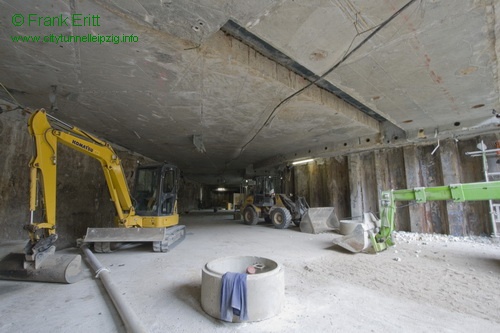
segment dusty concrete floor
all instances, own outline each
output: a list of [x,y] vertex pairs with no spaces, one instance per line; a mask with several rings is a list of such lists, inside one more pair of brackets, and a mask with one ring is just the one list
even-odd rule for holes
[[[300,233],[298,229],[276,230],[266,224],[247,226],[232,220],[232,215],[218,214],[191,214],[182,216],[182,223],[188,227],[186,240],[167,254],[152,253],[148,245],[109,254],[97,254],[99,261],[111,269],[111,275],[115,283],[120,286],[124,296],[151,332],[402,332],[500,332],[500,288],[500,245],[457,241],[402,239],[396,247],[377,255],[363,254],[354,255],[332,246],[331,241],[337,234],[312,235]],[[71,285],[0,281],[0,332],[125,332],[124,326],[99,280],[94,279],[87,265],[84,280]],[[285,305],[280,315],[261,322],[235,324],[222,322],[205,314],[200,305],[201,268],[208,261],[228,255],[248,255],[265,257],[281,262],[285,268]]]

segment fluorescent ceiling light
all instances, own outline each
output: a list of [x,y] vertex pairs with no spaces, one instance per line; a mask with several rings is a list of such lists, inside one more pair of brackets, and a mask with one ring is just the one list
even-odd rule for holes
[[292,165],[296,165],[305,164],[313,161],[315,160],[311,158],[311,159],[300,160],[298,161],[292,162]]

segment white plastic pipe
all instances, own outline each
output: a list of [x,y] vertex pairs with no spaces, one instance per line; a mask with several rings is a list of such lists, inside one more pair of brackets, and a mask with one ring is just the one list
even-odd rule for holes
[[101,264],[90,250],[86,244],[81,247],[90,264],[96,273],[96,277],[100,278],[105,288],[125,325],[127,332],[134,333],[143,333],[148,332],[138,317],[125,300],[121,293],[113,282],[111,278],[109,270]]

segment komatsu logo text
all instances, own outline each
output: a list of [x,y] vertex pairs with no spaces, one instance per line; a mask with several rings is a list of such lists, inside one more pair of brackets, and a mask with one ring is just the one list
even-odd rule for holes
[[90,152],[93,152],[93,148],[90,147],[79,142],[75,140],[72,140],[72,144],[73,144],[86,150]]

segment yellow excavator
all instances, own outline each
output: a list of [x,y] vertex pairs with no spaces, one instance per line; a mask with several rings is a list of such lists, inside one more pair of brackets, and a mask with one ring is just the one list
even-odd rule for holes
[[[134,194],[130,194],[120,159],[109,144],[78,128],[65,123],[50,115],[41,109],[31,114],[28,123],[29,131],[34,140],[34,154],[30,162],[30,199],[29,208],[31,213],[30,222],[25,227],[30,237],[23,253],[10,253],[0,261],[0,279],[71,283],[79,281],[81,270],[81,255],[63,255],[55,253],[55,243],[57,239],[56,220],[56,185],[57,147],[59,143],[98,160],[102,168],[112,201],[116,209],[115,228],[89,228],[83,242],[93,243],[95,252],[112,252],[113,244],[125,242],[152,242],[154,252],[166,252],[185,238],[185,226],[179,225],[179,216],[177,212],[178,169],[174,165],[166,164],[155,166],[139,166],[136,175]],[[42,221],[35,221],[35,211],[42,209]],[[43,196],[38,198],[39,188]]]

